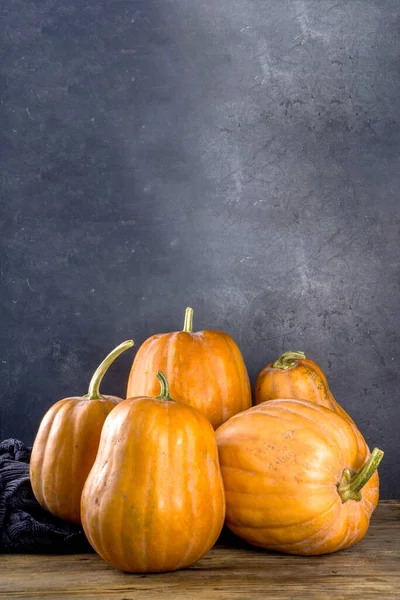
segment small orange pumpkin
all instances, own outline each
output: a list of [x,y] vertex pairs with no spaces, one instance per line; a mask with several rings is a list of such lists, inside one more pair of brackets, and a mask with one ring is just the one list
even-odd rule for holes
[[127,389],[127,397],[144,396],[154,396],[157,392],[157,384],[155,377],[157,370],[163,371],[170,382],[172,397],[177,401],[189,404],[204,414],[215,428],[237,413],[250,407],[252,403],[250,382],[245,364],[239,349],[231,337],[220,331],[207,330],[193,333],[193,309],[187,307],[183,331],[155,335],[146,340],[137,352],[130,373]]
[[265,401],[279,398],[300,399],[310,401],[333,410],[352,423],[354,422],[344,409],[337,403],[331,392],[325,375],[320,367],[313,361],[307,358],[303,352],[297,351],[284,352],[274,363],[267,364],[260,372],[257,378],[255,388],[255,403],[259,404]]
[[133,345],[133,341],[129,340],[116,347],[104,360],[95,372],[90,382],[88,395],[66,398],[55,403],[47,412],[42,420],[33,445],[30,463],[30,475],[33,492],[40,505],[57,517],[75,523],[80,524],[80,502],[82,490],[87,476],[93,465],[98,448],[102,428],[107,415],[122,399],[114,396],[102,396],[99,391],[100,384],[108,368],[118,355]]
[[161,384],[161,394],[155,398],[143,397],[127,399],[119,404],[106,419],[95,463],[86,481],[82,495],[81,508],[83,528],[90,543],[100,556],[118,569],[129,572],[164,572],[186,567],[202,557],[215,543],[223,526],[225,511],[225,501],[214,430],[203,415],[190,406],[171,399],[166,378],[160,371],[157,376]]
[[376,469],[383,455],[382,451],[375,449],[371,455],[361,434],[356,435],[355,427],[332,410],[307,401],[290,399],[277,399],[263,403],[233,417],[216,431],[220,462],[226,497],[226,525],[236,534],[253,545],[290,554],[309,555],[326,554],[352,546],[363,538],[368,528],[370,517],[377,504],[379,495],[379,481]]

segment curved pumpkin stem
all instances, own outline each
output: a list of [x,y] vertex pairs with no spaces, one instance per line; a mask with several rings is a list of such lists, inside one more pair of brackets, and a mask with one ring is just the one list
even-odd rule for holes
[[183,330],[185,332],[192,333],[193,331],[193,314],[194,312],[192,308],[188,307],[187,307],[185,312],[185,316]]
[[342,478],[337,487],[338,491],[343,503],[350,499],[357,501],[362,499],[361,491],[362,489],[370,479],[375,472],[384,455],[384,452],[377,448],[375,448],[361,470],[354,474],[349,469],[345,469],[343,472]]
[[169,385],[166,377],[162,371],[157,371],[157,372],[156,376],[160,383],[161,389],[160,394],[155,398],[168,401],[173,401],[173,400],[170,396],[170,394]]
[[306,358],[304,352],[300,351],[289,351],[284,353],[274,362],[272,366],[279,369],[286,370],[293,367],[297,364],[297,360]]
[[100,385],[103,378],[105,374],[110,366],[119,355],[126,350],[134,345],[133,340],[127,340],[115,348],[102,362],[96,370],[91,379],[88,392],[84,397],[90,400],[101,399],[103,398],[99,391]]

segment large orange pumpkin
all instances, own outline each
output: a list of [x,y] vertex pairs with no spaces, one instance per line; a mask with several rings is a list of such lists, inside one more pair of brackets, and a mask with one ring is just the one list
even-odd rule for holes
[[330,390],[327,379],[321,368],[313,361],[307,358],[303,352],[297,351],[284,352],[274,363],[267,364],[260,372],[257,378],[255,388],[255,399],[256,405],[265,401],[279,398],[300,399],[310,401],[333,410],[352,423],[354,422],[344,409],[336,402]]
[[102,396],[99,391],[100,384],[108,368],[118,355],[133,345],[133,341],[129,340],[116,347],[104,360],[95,372],[90,382],[88,395],[65,398],[55,403],[47,412],[42,420],[33,445],[30,463],[30,475],[33,492],[41,506],[59,518],[75,523],[80,524],[80,502],[82,490],[87,476],[93,465],[98,448],[102,428],[107,415],[122,399],[114,396]]
[[214,430],[207,419],[189,405],[172,401],[165,376],[160,371],[157,375],[162,387],[160,395],[155,398],[144,397],[128,399],[117,406],[107,418],[103,430],[96,460],[84,487],[81,506],[83,528],[91,544],[101,557],[120,570],[131,572],[164,572],[186,567],[202,557],[215,543],[223,526],[225,511],[225,501]]
[[127,389],[127,397],[142,396],[154,396],[157,392],[157,384],[155,377],[157,370],[163,371],[170,383],[172,397],[177,401],[187,403],[202,412],[216,428],[235,414],[250,407],[252,403],[249,379],[245,364],[239,349],[231,337],[220,331],[207,330],[193,333],[193,310],[187,307],[183,331],[155,335],[146,340],[139,349],[134,360],[130,374]]
[[329,553],[349,547],[361,540],[368,529],[370,517],[377,504],[379,495],[379,481],[376,469],[384,453],[376,448],[371,455],[361,435],[356,435],[354,426],[330,409],[302,400],[276,399],[261,404],[233,417],[216,431],[221,469],[226,495],[226,524],[237,535],[254,545],[291,554],[314,555]]

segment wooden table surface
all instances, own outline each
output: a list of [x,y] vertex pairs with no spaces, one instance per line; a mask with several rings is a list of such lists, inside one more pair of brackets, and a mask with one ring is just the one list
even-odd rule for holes
[[192,598],[203,600],[247,600],[332,599],[400,599],[400,501],[383,501],[373,514],[370,528],[364,540],[349,550],[321,557],[304,558],[271,553],[246,546],[238,547],[238,542],[227,537],[191,568],[171,573],[152,575],[125,574],[114,569],[94,554],[58,556],[50,555],[0,555],[0,599],[59,600],[69,598],[82,598],[86,600],[144,600],[152,598],[181,600]]

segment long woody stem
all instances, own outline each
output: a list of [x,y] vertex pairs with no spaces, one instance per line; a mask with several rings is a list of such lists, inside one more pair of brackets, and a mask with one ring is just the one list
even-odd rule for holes
[[194,312],[192,308],[188,307],[187,307],[185,312],[185,316],[183,330],[185,332],[192,333],[193,331],[193,314]]
[[349,468],[343,471],[342,478],[337,487],[338,491],[343,503],[351,499],[359,502],[362,498],[361,491],[362,489],[370,479],[375,472],[384,455],[384,452],[377,448],[375,448],[367,461],[361,469],[361,470],[356,473],[352,473]]
[[99,390],[101,382],[105,374],[110,366],[119,355],[126,350],[134,345],[133,340],[127,340],[115,348],[102,362],[96,370],[91,379],[88,392],[84,397],[90,400],[102,399],[102,397]]

